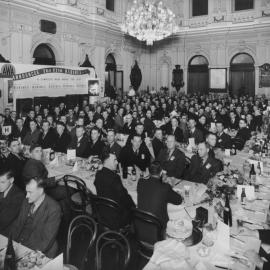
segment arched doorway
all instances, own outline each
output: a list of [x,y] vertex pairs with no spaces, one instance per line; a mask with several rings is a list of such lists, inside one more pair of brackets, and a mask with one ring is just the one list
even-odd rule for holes
[[204,94],[208,93],[209,83],[209,72],[208,65],[209,65],[208,61],[205,56],[200,55],[196,55],[189,61],[188,70],[188,92],[189,94],[193,94],[197,93]]
[[236,96],[243,95],[254,95],[255,93],[255,76],[254,59],[249,54],[245,53],[239,53],[234,56],[231,61],[230,66],[230,88],[231,94]]
[[42,43],[43,44],[38,45],[34,52],[33,56],[34,60],[33,64],[40,65],[56,65],[55,55],[51,48],[46,44]]

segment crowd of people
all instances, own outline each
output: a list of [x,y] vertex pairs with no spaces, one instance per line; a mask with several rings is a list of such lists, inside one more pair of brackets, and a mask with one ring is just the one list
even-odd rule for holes
[[[268,131],[268,114],[270,110],[270,101],[265,97],[251,97],[245,96],[237,98],[226,96],[167,96],[160,94],[142,96],[136,95],[132,97],[125,96],[121,99],[110,99],[91,105],[85,100],[81,107],[77,106],[67,108],[63,102],[50,111],[37,105],[25,115],[7,108],[0,116],[0,140],[7,140],[7,150],[1,152],[0,161],[0,234],[8,235],[12,233],[14,239],[31,248],[39,250],[52,258],[56,253],[56,237],[63,211],[56,201],[65,200],[65,191],[59,184],[61,177],[48,178],[47,167],[41,162],[42,150],[49,148],[56,152],[67,153],[67,149],[75,149],[77,157],[84,158],[99,157],[103,163],[103,168],[96,173],[95,185],[99,196],[108,197],[118,202],[123,211],[121,224],[130,223],[130,211],[135,205],[122,183],[121,178],[126,178],[130,167],[138,169],[142,176],[150,174],[150,178],[140,177],[137,188],[138,196],[137,208],[156,214],[165,227],[168,220],[167,203],[181,204],[182,200],[181,196],[172,190],[172,186],[181,179],[206,184],[218,172],[223,170],[222,162],[215,154],[217,148],[223,150],[232,148],[241,150],[253,132]],[[117,141],[118,134],[126,134],[128,139],[122,148]],[[190,161],[181,149],[189,146],[194,153]],[[30,146],[30,159],[23,155],[22,146]],[[8,136],[4,131],[6,126],[11,126],[11,132]]]

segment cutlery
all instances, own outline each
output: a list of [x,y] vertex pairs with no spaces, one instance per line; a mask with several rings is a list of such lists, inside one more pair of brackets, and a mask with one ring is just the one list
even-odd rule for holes
[[228,270],[228,267],[221,266],[217,265],[214,265],[215,267],[220,269],[224,269]]
[[26,252],[21,256],[15,260],[16,263],[28,256],[32,251],[28,251]]

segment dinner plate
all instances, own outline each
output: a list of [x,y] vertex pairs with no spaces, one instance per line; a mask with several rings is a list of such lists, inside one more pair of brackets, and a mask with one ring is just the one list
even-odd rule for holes
[[192,221],[190,221],[186,219],[181,219],[179,220],[172,220],[168,221],[167,226],[167,231],[168,236],[173,237],[171,238],[181,239],[183,240],[189,237],[192,233],[193,226],[191,222]]

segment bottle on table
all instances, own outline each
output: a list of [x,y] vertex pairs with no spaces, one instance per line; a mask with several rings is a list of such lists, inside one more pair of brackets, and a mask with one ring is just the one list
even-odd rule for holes
[[134,166],[132,169],[131,175],[131,179],[132,181],[136,181],[136,177],[137,179],[136,174],[136,170]]
[[8,240],[8,243],[5,257],[4,264],[4,270],[16,270],[17,268],[16,264],[15,253],[13,245],[12,237],[10,236]]
[[251,167],[249,176],[250,178],[250,184],[255,184],[256,180],[256,174],[254,164],[252,164]]
[[53,150],[50,151],[50,156],[49,157],[50,161],[53,161],[55,158],[55,151]]
[[232,213],[230,205],[229,195],[227,194],[226,193],[225,202],[224,212],[223,215],[224,223],[230,226],[231,228],[232,224]]
[[242,188],[241,197],[241,204],[245,204],[246,202],[246,197],[245,188]]
[[258,161],[257,169],[258,173],[259,177],[260,176],[262,172],[261,169],[260,161]]

